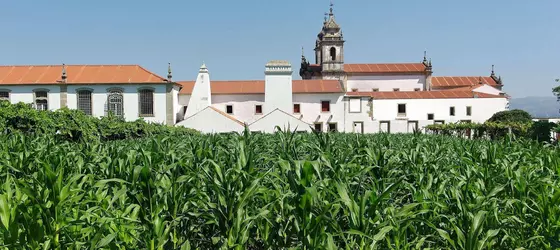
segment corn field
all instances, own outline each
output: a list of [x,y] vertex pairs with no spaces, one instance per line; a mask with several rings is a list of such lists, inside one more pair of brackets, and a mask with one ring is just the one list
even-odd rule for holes
[[106,142],[66,142],[47,136],[0,135],[0,249],[470,249],[557,249],[560,245],[560,153],[558,148],[527,141],[506,140],[499,142],[460,139],[442,136],[404,135],[303,134],[280,132],[272,135],[254,134],[195,135],[180,137],[157,137]]

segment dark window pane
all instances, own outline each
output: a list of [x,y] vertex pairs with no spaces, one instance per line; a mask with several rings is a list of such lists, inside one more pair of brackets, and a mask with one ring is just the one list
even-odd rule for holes
[[154,104],[153,100],[154,96],[154,94],[152,90],[144,89],[145,90],[140,90],[139,96],[140,100],[140,115],[145,116],[152,116],[154,113],[153,108]]
[[322,132],[322,125],[321,123],[317,123],[315,124],[314,125],[315,131],[320,132]]
[[80,110],[86,114],[87,115],[92,115],[92,110],[91,95],[91,91],[85,90],[80,90],[82,91],[78,91],[78,110]]
[[321,103],[322,109],[321,107],[322,112],[329,112],[330,110],[330,102],[328,101],[322,101]]
[[293,113],[300,113],[300,104],[294,104],[293,109]]
[[232,114],[233,112],[233,106],[231,105],[227,105],[226,108],[226,113],[228,114]]
[[401,114],[405,114],[406,112],[406,105],[404,104],[398,104],[398,113]]

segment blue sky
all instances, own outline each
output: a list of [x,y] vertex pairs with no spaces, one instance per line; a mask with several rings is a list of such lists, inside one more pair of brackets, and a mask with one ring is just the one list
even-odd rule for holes
[[[51,0],[47,1],[7,0],[0,2],[0,25],[4,34],[0,38],[0,65],[52,64],[139,64],[165,77],[168,62],[172,63],[175,81],[195,79],[200,64],[205,61],[214,80],[263,79],[264,63],[274,58],[292,61],[296,79],[303,45],[308,59],[313,59],[312,51],[316,35],[320,30],[324,13],[328,11],[329,0],[286,0],[280,1],[258,0],[228,1],[223,0],[187,1],[120,0],[72,1]],[[460,1],[438,0],[421,1],[417,0],[385,1],[363,0],[334,0],[336,20],[342,27],[345,38],[345,63],[420,62],[426,49],[434,64],[434,75],[462,76],[467,75],[489,75],[492,63],[496,65],[496,72],[503,77],[506,91],[514,97],[535,96],[550,96],[555,78],[560,78],[560,0],[525,1],[521,0],[478,0]]]

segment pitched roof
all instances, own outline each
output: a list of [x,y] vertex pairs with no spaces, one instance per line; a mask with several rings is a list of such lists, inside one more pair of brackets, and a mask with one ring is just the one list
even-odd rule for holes
[[[211,90],[212,94],[264,94],[265,90],[265,80],[249,80],[247,81],[211,81]],[[293,93],[338,93],[343,92],[342,88],[338,80],[292,80],[292,89]],[[195,83],[194,81],[179,81],[178,84],[182,85],[182,88],[179,94],[190,95]]]
[[426,71],[426,66],[422,63],[392,63],[388,64],[344,64],[344,71],[347,73],[422,73]]
[[[165,79],[149,71],[138,65],[67,65],[66,68],[67,75],[66,84],[106,84],[143,83],[166,83]],[[0,84],[8,85],[19,84],[56,84],[60,83],[63,69],[63,65],[29,65],[27,66],[0,66]]]
[[505,96],[488,94],[486,93],[481,93],[465,90],[457,90],[455,91],[406,91],[384,92],[349,92],[345,95],[350,96],[354,96],[371,97],[375,99],[447,99],[470,98],[506,98]]
[[446,76],[442,77],[432,77],[432,87],[454,87],[465,86],[480,85],[481,80],[483,84],[487,84],[491,86],[499,86],[498,82],[495,81],[491,76],[485,77],[474,76],[462,77],[449,77]]
[[214,107],[210,106],[209,107],[209,108],[215,111],[229,119],[230,119],[235,122],[241,125],[245,126],[245,123],[242,122],[230,115]]

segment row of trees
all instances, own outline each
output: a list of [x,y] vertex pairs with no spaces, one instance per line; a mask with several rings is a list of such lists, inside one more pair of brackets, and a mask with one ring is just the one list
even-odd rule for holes
[[479,138],[498,139],[511,134],[520,137],[528,138],[543,142],[549,142],[553,140],[552,135],[560,129],[558,124],[546,121],[532,121],[531,115],[525,111],[516,109],[516,110],[498,112],[492,116],[489,120],[484,123],[466,123],[466,122],[446,124],[437,124],[426,126],[427,130],[437,134],[452,135],[470,138]]

